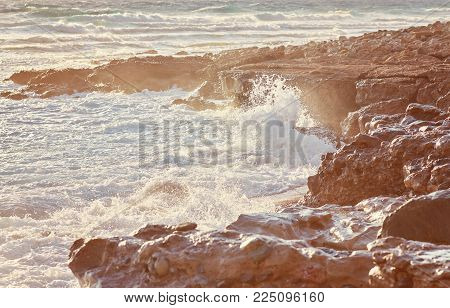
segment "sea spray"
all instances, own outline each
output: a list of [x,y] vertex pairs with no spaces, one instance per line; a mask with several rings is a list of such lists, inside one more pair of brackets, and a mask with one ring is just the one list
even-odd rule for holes
[[[4,120],[22,130],[20,136],[9,132],[10,126],[6,127],[5,151],[14,151],[16,144],[27,148],[31,156],[23,155],[20,162],[34,161],[34,169],[28,169],[28,177],[34,177],[34,182],[19,174],[3,187],[6,197],[10,188],[19,185],[28,188],[26,194],[15,194],[3,208],[22,206],[27,213],[3,211],[0,218],[0,245],[1,271],[0,285],[11,286],[46,286],[75,286],[76,282],[67,267],[67,249],[75,239],[82,237],[104,237],[131,234],[145,224],[173,224],[190,221],[196,222],[202,230],[220,228],[235,220],[240,214],[275,211],[276,207],[270,198],[257,198],[307,184],[306,178],[314,173],[316,166],[315,156],[334,149],[324,141],[312,136],[304,136],[302,140],[304,154],[310,156],[306,165],[300,159],[293,165],[281,163],[277,152],[256,147],[260,136],[249,131],[246,136],[242,135],[242,126],[249,121],[261,126],[268,119],[282,123],[292,121],[308,126],[311,120],[302,108],[300,93],[294,88],[287,86],[284,79],[273,76],[267,76],[255,80],[250,103],[253,107],[245,110],[230,108],[218,111],[194,111],[185,106],[172,106],[171,101],[177,97],[184,97],[187,93],[174,89],[164,92],[145,91],[133,94],[97,93],[67,95],[46,100],[30,99],[23,103],[6,101],[4,105],[12,114],[5,114]],[[180,161],[168,160],[163,155],[158,161],[149,150],[150,163],[139,169],[138,124],[147,120],[176,124],[181,120],[192,123],[195,131],[178,131],[178,136],[169,130],[168,140],[148,136],[147,141],[162,147],[179,143]],[[222,130],[213,136],[203,133],[205,123],[230,124],[231,143]],[[188,149],[192,146],[206,154],[213,147],[218,156],[214,164],[204,159],[191,160]],[[38,134],[28,123],[40,123]],[[45,152],[39,144],[43,139],[49,144]],[[288,146],[288,140],[274,139],[280,145]],[[208,145],[198,141],[198,136],[207,137]],[[50,178],[39,170],[54,170]],[[24,112],[23,117],[17,118],[17,112]]]
[[245,105],[252,106],[243,112],[239,110],[228,110],[228,117],[237,121],[241,133],[236,133],[235,148],[245,147],[247,156],[253,152],[258,157],[262,155],[264,162],[290,169],[299,167],[314,166],[318,164],[323,153],[334,151],[334,146],[328,142],[312,135],[305,135],[298,132],[295,127],[308,128],[320,125],[312,117],[302,102],[302,92],[297,88],[288,84],[285,78],[275,75],[264,75],[253,80],[251,90],[248,96],[248,101]]

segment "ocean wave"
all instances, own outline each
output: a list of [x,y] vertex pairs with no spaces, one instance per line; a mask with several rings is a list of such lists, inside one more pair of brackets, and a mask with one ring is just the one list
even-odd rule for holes
[[259,13],[261,14],[256,14],[255,17],[257,20],[268,21],[278,21],[282,20],[283,21],[289,19],[289,17],[293,15],[291,15],[280,13]]
[[196,9],[191,12],[196,13],[201,13],[205,12],[212,13],[230,13],[239,11],[239,9],[230,5],[221,5],[217,6],[208,6]]
[[[293,123],[297,126],[308,127],[316,125],[301,104],[301,93],[283,79],[272,76],[264,76],[254,80],[248,108],[196,112],[185,106],[172,106],[171,101],[189,94],[176,89],[159,93],[147,91],[130,95],[119,93],[80,93],[47,99],[31,98],[19,102],[1,98],[3,127],[0,131],[3,154],[8,163],[1,173],[0,203],[4,205],[0,211],[0,286],[47,287],[73,287],[77,284],[67,265],[67,248],[79,237],[124,235],[132,233],[147,223],[168,224],[190,221],[196,221],[202,229],[221,228],[242,214],[276,210],[274,204],[263,196],[306,184],[308,176],[314,174],[322,153],[335,150],[333,146],[318,137],[301,135],[288,126],[266,139],[268,148],[259,148],[260,136],[252,130],[244,137],[240,133],[243,124],[251,122]],[[1,76],[26,69],[81,67],[96,65],[107,59],[126,58],[144,50],[155,49],[161,54],[172,54],[181,49],[200,54],[232,47],[268,46],[286,41],[297,45],[309,39],[329,39],[341,33],[353,34],[381,28],[399,28],[420,20],[424,24],[446,16],[448,8],[425,8],[421,0],[398,15],[365,0],[364,14],[358,0],[353,7],[345,7],[337,0],[327,9],[318,10],[316,6],[301,7],[301,2],[292,1],[283,6],[277,1],[231,4],[226,2],[188,1],[128,1],[125,6],[116,1],[81,1],[55,0],[53,5],[27,5],[11,2],[0,7],[2,36],[0,50],[3,61]],[[170,142],[180,142],[179,157],[171,151],[164,157],[148,148],[150,165],[139,169],[138,121],[161,119],[174,122],[184,119],[196,124],[211,120],[237,123],[230,144],[220,131],[214,144],[217,150],[217,164],[190,160],[189,146],[195,144],[202,153],[208,153],[208,146],[195,143],[194,134],[170,135]],[[302,149],[292,165],[286,165],[286,151],[293,142],[284,138],[293,132]],[[0,88],[17,90],[19,85],[3,82]]]
[[33,4],[31,5],[27,5],[22,9],[27,12],[29,16],[47,18],[69,17],[80,16],[96,16],[108,14],[113,14],[117,12],[116,10],[104,9],[98,9],[96,10],[83,8],[59,6],[57,5],[53,6],[49,5],[41,5]]
[[43,36],[33,36],[26,38],[8,39],[4,40],[4,43],[7,44],[18,44],[18,45],[26,43],[32,43],[43,44],[54,43],[56,42],[55,38],[51,37]]
[[[262,196],[306,184],[307,177],[315,172],[318,156],[334,148],[316,137],[306,136],[301,140],[308,163],[300,161],[292,166],[280,164],[281,157],[277,151],[269,152],[271,160],[255,163],[265,152],[258,148],[258,136],[248,132],[244,149],[240,127],[249,121],[279,121],[286,123],[292,121],[301,126],[310,126],[315,124],[302,107],[299,90],[287,85],[284,79],[273,76],[264,76],[255,80],[249,100],[253,107],[246,110],[226,109],[219,111],[194,112],[182,106],[170,106],[173,98],[188,94],[177,90],[158,92],[146,91],[130,95],[113,93],[89,93],[58,97],[48,100],[31,99],[22,103],[5,101],[5,108],[12,108],[11,113],[3,118],[9,123],[21,128],[22,136],[11,136],[6,139],[8,145],[28,149],[13,166],[33,160],[33,170],[23,169],[14,180],[1,187],[3,199],[8,189],[21,185],[26,194],[14,193],[10,209],[0,212],[0,255],[2,259],[0,266],[0,285],[32,287],[73,287],[77,284],[67,265],[67,249],[75,239],[82,237],[106,237],[131,234],[146,224],[174,224],[194,220],[202,230],[224,227],[242,214],[275,211],[273,200]],[[181,163],[165,165],[152,164],[141,169],[136,167],[136,142],[138,127],[135,114],[152,119],[171,121],[183,119],[196,123],[237,121],[231,142],[233,163],[228,165],[228,144],[220,132],[217,139],[218,164],[208,165],[201,161],[190,161],[188,148],[202,128],[180,135],[181,149],[179,156]],[[271,143],[277,149],[286,148],[290,142],[285,138],[272,138]],[[195,148],[207,154],[208,146],[200,144]],[[161,158],[171,161],[175,156],[170,152]],[[41,150],[40,141],[47,144],[45,151]],[[48,169],[53,177],[48,179]]]
[[287,21],[285,20],[294,21],[299,21],[306,22],[304,21],[323,20],[339,20],[346,19],[354,17],[353,16],[352,12],[348,10],[337,10],[335,11],[330,11],[322,13],[309,13],[303,12],[285,13],[277,12],[275,13],[267,12],[255,14],[255,19],[263,21]]
[[428,8],[425,10],[428,12],[450,12],[450,7],[445,6],[445,7]]

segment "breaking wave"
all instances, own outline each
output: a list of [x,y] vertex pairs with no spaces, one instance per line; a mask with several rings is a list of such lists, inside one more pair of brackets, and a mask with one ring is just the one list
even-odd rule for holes
[[[15,195],[15,204],[35,204],[19,211],[17,206],[12,206],[10,211],[3,211],[0,216],[0,286],[60,287],[75,286],[75,281],[67,266],[67,249],[76,238],[130,234],[145,224],[177,223],[191,221],[198,223],[201,229],[221,228],[235,219],[241,214],[276,211],[273,200],[262,196],[305,185],[307,177],[314,173],[318,156],[325,151],[334,150],[332,146],[314,136],[306,136],[302,141],[311,161],[306,163],[300,160],[295,165],[281,164],[277,153],[269,152],[275,160],[255,162],[265,152],[256,146],[260,136],[250,133],[243,137],[240,131],[243,125],[249,121],[262,124],[266,121],[294,122],[300,125],[312,125],[312,121],[302,109],[298,90],[287,85],[286,80],[273,76],[265,76],[254,81],[254,87],[249,99],[254,106],[244,112],[233,109],[214,111],[195,112],[184,107],[170,105],[172,98],[183,94],[176,90],[159,93],[147,91],[130,95],[92,93],[52,99],[42,103],[25,102],[29,107],[24,109],[28,122],[41,122],[41,138],[51,138],[51,132],[67,126],[66,114],[71,114],[70,121],[81,130],[67,131],[57,137],[60,142],[72,143],[73,138],[68,135],[81,134],[87,138],[84,149],[72,168],[62,169],[64,177],[54,173],[51,180],[36,173],[35,177],[36,185],[32,185],[25,195]],[[214,139],[219,158],[217,164],[207,164],[196,161],[185,164],[153,165],[142,169],[135,167],[137,151],[126,152],[137,138],[137,124],[134,119],[138,111],[152,118],[159,117],[170,120],[182,117],[195,123],[214,120],[218,123],[236,123],[232,128],[233,139],[231,143],[232,163],[228,164],[225,157],[229,149],[225,139]],[[65,162],[60,160],[68,148],[62,143],[60,147],[52,146],[46,160],[37,159],[34,164],[35,168],[43,170],[62,163],[61,167],[70,165],[70,159]],[[59,110],[61,120],[51,122],[51,130],[46,131],[45,114],[51,110]],[[27,140],[32,156],[39,158],[36,140]],[[283,138],[273,140],[277,149],[288,146],[289,139]],[[183,135],[181,141],[181,148],[189,146],[191,135]],[[110,149],[92,156],[87,153],[105,147]],[[16,185],[25,185],[20,180],[16,183],[10,181],[3,189]],[[92,160],[89,170],[84,167],[88,162],[82,160]],[[39,206],[49,204],[52,199],[56,201],[53,206]],[[106,145],[114,141],[112,149]],[[247,147],[242,148],[244,140]]]

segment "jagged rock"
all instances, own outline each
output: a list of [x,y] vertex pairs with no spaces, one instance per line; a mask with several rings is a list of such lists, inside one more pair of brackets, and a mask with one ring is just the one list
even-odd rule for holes
[[0,97],[2,97],[14,100],[21,100],[27,98],[27,95],[25,95],[21,93],[17,93],[10,91],[5,91],[0,93]]
[[[449,207],[450,171],[449,56],[450,22],[397,31],[383,31],[321,43],[311,42],[303,46],[239,49],[201,57],[157,57],[113,62],[91,70],[80,70],[92,84],[73,79],[73,71],[24,72],[13,75],[11,79],[28,87],[24,90],[48,96],[79,89],[108,91],[119,90],[131,92],[153,87],[162,89],[173,83],[187,89],[198,88],[196,95],[173,103],[182,103],[197,109],[208,109],[210,98],[230,98],[236,106],[249,107],[248,99],[253,79],[260,75],[276,74],[284,77],[288,83],[303,91],[302,101],[316,119],[342,136],[347,144],[324,156],[317,174],[308,179],[309,191],[304,204],[286,208],[281,213],[244,215],[223,230],[201,231],[192,223],[175,226],[149,225],[141,229],[133,236],[105,239],[77,240],[71,248],[69,265],[81,286],[132,287],[337,287],[345,286],[418,287],[448,286],[450,278],[449,247],[420,241],[449,244],[448,211]],[[181,187],[168,183],[160,187],[151,187],[149,192],[184,198],[189,194]],[[135,74],[140,87],[133,88],[108,73],[113,67],[113,72]],[[182,60],[182,74],[170,66]],[[322,130],[298,128],[304,132],[318,133]],[[75,88],[67,91],[67,80],[74,82]],[[138,70],[146,66],[145,73]]]
[[347,140],[351,140],[355,136],[360,133],[364,134],[368,132],[366,128],[366,123],[370,123],[374,117],[378,117],[378,121],[377,125],[379,125],[381,121],[385,121],[387,117],[380,117],[380,115],[393,115],[406,113],[405,112],[409,104],[406,99],[393,99],[386,101],[382,101],[365,106],[354,112],[349,113],[341,124],[342,132],[343,137]]
[[356,86],[357,90],[356,101],[358,105],[365,106],[382,101],[395,99],[396,100],[404,100],[411,102],[415,99],[417,90],[424,81],[420,79],[411,78],[387,77],[381,78],[365,79],[358,82]]
[[450,90],[448,93],[442,96],[438,99],[437,98],[436,105],[437,107],[445,111],[450,112]]
[[159,225],[148,225],[142,228],[135,234],[133,236],[137,238],[146,240],[150,240],[156,237],[160,237],[165,234],[170,234],[176,231],[181,232],[185,232],[194,230],[197,228],[197,224],[193,223],[185,223],[178,225],[173,226]]
[[319,126],[317,127],[295,127],[296,130],[305,135],[311,135],[316,136],[322,140],[326,140],[333,144],[338,148],[341,146],[341,140],[340,136],[335,133],[333,132],[335,131]]
[[[353,207],[349,206],[328,205],[317,208],[298,206],[286,209],[279,214],[241,215],[238,220],[223,230],[204,232],[194,230],[195,225],[187,224],[180,226],[147,226],[140,231],[152,229],[152,236],[145,239],[134,237],[82,240],[76,241],[71,249],[69,266],[83,287],[287,287],[340,287],[344,286],[363,287],[436,287],[449,286],[450,278],[450,247],[392,237],[375,240],[384,219],[384,225],[391,223],[389,217],[393,217],[415,204],[425,208],[423,201],[443,200],[448,201],[448,191],[433,193],[425,197],[405,202],[405,198],[374,198],[366,200]],[[448,219],[440,218],[442,228]],[[424,233],[431,231],[430,227],[425,225]],[[422,223],[415,212],[418,217],[414,222]],[[423,224],[414,227],[424,228]]]
[[[448,119],[450,115],[430,106],[412,104],[407,107],[408,114],[403,115],[402,119],[385,117],[375,117],[364,126],[368,134],[360,134],[353,138],[349,144],[341,148],[335,153],[325,155],[317,174],[308,179],[309,193],[307,197],[308,202],[320,205],[328,203],[336,203],[344,205],[354,204],[364,199],[380,195],[391,196],[398,196],[408,194],[418,195],[449,188],[448,172],[449,168],[448,139],[450,132]],[[429,119],[429,121],[417,120],[413,115],[423,119]]]
[[[259,286],[273,287],[292,286],[341,286],[346,285],[367,286],[368,272],[372,265],[370,253],[366,251],[342,252],[322,248],[305,247],[301,240],[282,241],[271,237],[244,235],[240,237],[239,233],[231,231],[216,232],[209,234],[199,234],[195,238],[170,235],[147,243],[133,238],[115,238],[107,240],[109,247],[114,247],[110,253],[103,250],[99,252],[106,257],[99,262],[95,268],[81,268],[82,261],[76,262],[72,261],[69,265],[83,287],[99,286],[104,287],[232,287]],[[86,254],[84,246],[74,256],[74,260]],[[91,245],[89,240],[86,245]]]
[[399,207],[405,201],[401,198],[374,198],[360,203],[355,207],[342,207],[335,205],[329,205],[318,208],[310,208],[303,206],[289,208],[280,213],[273,214],[241,215],[238,220],[223,230],[204,232],[194,230],[196,225],[190,224],[179,226],[148,226],[142,229],[133,237],[104,239],[80,240],[73,245],[71,252],[71,260],[69,265],[82,286],[125,287],[159,287],[163,286],[180,287],[235,287],[258,286],[275,287],[298,286],[354,286],[359,287],[368,285],[368,272],[372,266],[371,255],[366,249],[366,245],[376,239],[384,217]]
[[23,71],[12,75],[9,80],[27,87],[20,93],[26,97],[27,92],[34,92],[44,98],[65,94],[72,94],[76,92],[101,91],[107,92],[114,91],[121,91],[129,93],[137,92],[147,89],[156,91],[167,90],[174,86],[193,91],[202,81],[204,77],[201,70],[213,62],[209,56],[197,57],[178,57],[152,56],[143,58],[131,58],[127,60],[114,60],[107,64],[90,69],[71,69],[36,71]]
[[450,245],[450,189],[447,189],[416,198],[409,201],[384,220],[381,236],[386,237],[390,236],[397,237],[401,237],[410,240],[435,243],[440,244]]
[[376,266],[370,270],[370,287],[435,287],[446,288],[450,287],[450,246],[440,245],[413,241],[392,237],[380,239],[368,245],[373,255],[373,259]]
[[185,99],[176,99],[171,103],[174,105],[185,105],[189,107],[194,110],[200,111],[205,110],[214,110],[223,109],[224,106],[222,105],[215,104],[199,97],[189,97]]

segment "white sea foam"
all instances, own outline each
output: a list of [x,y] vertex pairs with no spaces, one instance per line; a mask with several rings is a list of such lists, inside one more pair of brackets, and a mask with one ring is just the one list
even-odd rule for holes
[[[0,141],[2,149],[0,162],[0,286],[66,287],[77,285],[67,266],[68,249],[74,240],[80,237],[126,235],[148,223],[176,223],[195,220],[203,230],[221,227],[237,218],[239,214],[275,210],[271,200],[257,197],[304,185],[308,176],[314,173],[322,153],[334,150],[330,144],[314,136],[302,136],[290,124],[309,127],[316,125],[301,104],[301,96],[298,90],[288,86],[285,80],[272,76],[255,80],[250,98],[252,108],[196,112],[184,106],[171,106],[170,101],[188,94],[176,89],[159,93],[146,91],[130,95],[115,93],[84,93],[42,100],[37,98],[15,101],[0,98]],[[193,53],[214,52],[234,47],[300,44],[313,39],[320,40],[334,38],[340,35],[356,35],[370,30],[407,27],[414,23],[425,24],[440,18],[448,18],[448,11],[440,8],[445,1],[413,1],[406,11],[403,1],[390,0],[385,2],[355,1],[351,5],[331,0],[315,1],[307,6],[301,1],[182,1],[175,0],[171,2],[130,0],[125,7],[118,1],[84,1],[79,3],[67,0],[41,1],[0,1],[0,46],[1,80],[20,70],[87,66],[115,58],[125,58],[154,48],[161,54],[173,54],[181,49]],[[194,124],[194,131],[170,132],[168,139],[152,135],[150,129],[146,130],[148,145],[144,148],[148,160],[144,167],[139,168],[139,123],[161,123],[165,120],[174,123],[184,120]],[[215,136],[207,137],[212,143],[200,141],[202,126],[221,128]],[[265,129],[268,123],[283,123],[265,136],[254,131],[255,124]],[[155,151],[155,145],[162,147],[166,144],[177,145],[165,154]],[[10,82],[0,82],[1,91],[18,88]],[[292,155],[288,155],[292,140],[301,147]],[[241,127],[253,121],[245,136]],[[193,144],[196,151],[193,159],[190,150]]]
[[[194,1],[176,0],[168,2],[154,1],[146,2],[135,0],[127,1],[126,7],[115,1],[85,1],[81,3],[64,0],[55,0],[50,4],[45,1],[12,1],[0,0],[0,25],[2,32],[0,57],[9,60],[2,62],[1,80],[18,69],[55,67],[66,66],[69,58],[72,66],[82,66],[91,65],[91,61],[96,61],[136,55],[150,49],[155,49],[161,54],[174,54],[181,49],[193,53],[215,52],[230,48],[287,44],[301,44],[311,40],[323,40],[335,38],[341,35],[352,36],[379,29],[397,29],[410,26],[426,24],[439,19],[448,19],[445,0],[416,1],[408,0],[407,10],[402,0],[388,0],[375,3],[367,0],[345,2],[335,0],[301,1],[289,2],[278,0],[261,2],[206,0]],[[42,42],[33,38],[42,37]],[[21,48],[27,56],[19,52]],[[42,52],[46,52],[46,57],[42,57]]]
[[[11,199],[4,205],[11,207],[29,202],[28,209],[34,208],[34,215],[4,211],[0,218],[0,286],[75,286],[75,281],[67,267],[68,248],[75,239],[82,237],[127,235],[148,223],[177,223],[195,220],[202,229],[220,228],[236,219],[240,214],[276,210],[269,200],[252,198],[305,184],[306,178],[314,172],[315,164],[278,165],[273,162],[254,163],[258,156],[257,135],[246,135],[249,148],[241,149],[242,143],[241,126],[250,120],[262,123],[268,119],[285,122],[299,120],[309,124],[308,116],[302,116],[297,90],[287,86],[283,79],[267,76],[257,80],[250,99],[257,106],[244,112],[233,110],[195,112],[181,106],[169,106],[173,97],[187,95],[177,90],[162,93],[148,92],[126,95],[93,93],[59,97],[44,101],[30,99],[19,103],[6,101],[11,116],[16,118],[19,112],[23,114],[20,120],[6,119],[16,126],[5,145],[8,153],[16,153],[19,147],[25,147],[30,151],[15,162],[15,179],[2,188],[3,195],[8,194]],[[218,164],[204,164],[196,161],[178,165],[151,165],[141,169],[137,168],[137,132],[136,113],[151,118],[159,117],[171,121],[181,118],[199,123],[210,119],[219,123],[237,123],[232,128],[233,139],[231,144],[232,164],[227,164],[223,156],[228,149],[226,140],[217,140]],[[314,156],[334,148],[317,138],[308,141]],[[181,137],[181,148],[189,143],[191,135]],[[22,136],[14,136],[14,131],[20,127]],[[22,186],[23,192],[13,192],[14,187]],[[34,132],[32,124],[40,126],[40,132]],[[289,142],[281,137],[277,146]],[[41,148],[42,141],[50,146],[45,149]],[[17,173],[22,164],[25,174]],[[197,149],[207,150],[200,144]],[[54,206],[43,206],[53,202]],[[53,170],[49,175],[45,170]]]

